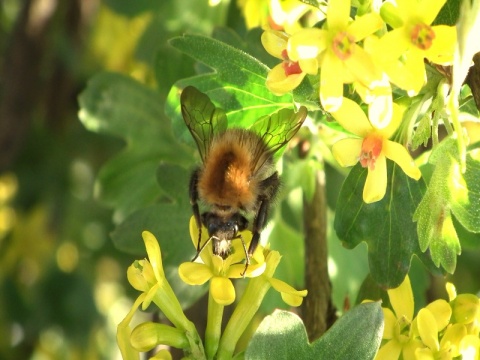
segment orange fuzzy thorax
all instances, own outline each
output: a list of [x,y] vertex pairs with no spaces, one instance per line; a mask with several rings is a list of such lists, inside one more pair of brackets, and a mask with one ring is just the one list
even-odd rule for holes
[[253,177],[252,158],[252,147],[255,148],[258,138],[247,136],[239,137],[237,132],[233,131],[226,133],[222,136],[215,139],[212,143],[211,147],[198,183],[199,193],[200,197],[208,203],[224,207],[240,208],[248,211],[254,208],[257,197],[257,190],[258,180]]

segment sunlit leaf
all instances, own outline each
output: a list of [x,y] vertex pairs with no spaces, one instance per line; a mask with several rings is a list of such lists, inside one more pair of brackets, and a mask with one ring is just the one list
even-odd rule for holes
[[418,231],[421,250],[425,251],[429,248],[433,260],[437,266],[442,265],[450,274],[454,272],[456,265],[456,256],[460,254],[461,248],[459,240],[452,218],[452,213],[463,227],[470,232],[480,232],[480,216],[479,212],[480,200],[480,184],[478,180],[480,175],[480,162],[474,159],[471,155],[467,155],[466,172],[462,174],[456,141],[452,138],[447,138],[438,146],[434,149],[428,161],[436,166],[432,176],[427,191],[413,218],[418,222]]
[[179,95],[182,89],[190,85],[194,86],[204,93],[219,107],[225,110],[229,121],[229,126],[243,127],[248,128],[260,117],[271,114],[284,107],[293,108],[293,97],[289,94],[282,96],[275,96],[267,89],[265,82],[269,68],[255,58],[240,50],[220,41],[200,35],[185,35],[170,40],[170,44],[175,48],[181,51],[210,68],[211,72],[178,81],[171,90],[167,100],[166,112],[172,119],[175,133],[185,140],[190,141],[188,132],[180,115]]
[[285,311],[276,311],[271,315],[266,317],[257,329],[245,353],[245,359],[251,360],[256,359],[351,359],[373,359],[379,347],[383,330],[383,314],[379,303],[367,303],[355,307],[338,320],[321,338],[309,344],[305,328],[300,318],[295,314]]

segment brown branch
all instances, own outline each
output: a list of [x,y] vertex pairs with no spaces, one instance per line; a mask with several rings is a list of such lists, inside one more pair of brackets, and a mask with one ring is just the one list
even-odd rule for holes
[[41,88],[39,82],[39,72],[49,17],[37,19],[34,9],[36,1],[32,0],[25,0],[11,34],[4,58],[1,71],[0,125],[0,171],[7,169],[11,166],[24,141]]
[[308,293],[303,305],[303,313],[304,321],[310,341],[317,339],[332,325],[335,320],[335,309],[332,302],[331,295],[331,285],[328,273],[327,224],[325,182],[325,173],[318,171],[315,177],[315,191],[311,202],[304,198],[304,210],[305,246],[306,265],[305,274],[305,283]]

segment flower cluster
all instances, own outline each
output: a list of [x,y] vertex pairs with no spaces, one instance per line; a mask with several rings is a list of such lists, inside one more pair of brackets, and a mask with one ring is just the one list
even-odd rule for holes
[[[182,349],[194,359],[212,358],[217,354],[221,354],[225,358],[231,358],[237,342],[258,310],[267,291],[272,287],[279,292],[286,303],[291,306],[300,306],[308,291],[298,291],[289,285],[273,277],[281,258],[278,252],[258,248],[246,272],[243,276],[245,255],[241,241],[232,241],[232,254],[225,259],[213,254],[212,248],[206,246],[200,254],[201,262],[189,262],[181,264],[179,268],[179,275],[188,285],[201,285],[210,280],[207,325],[204,346],[193,323],[187,319],[178,300],[165,276],[159,244],[156,238],[148,230],[142,233],[149,259],[137,260],[128,268],[127,275],[130,284],[141,293],[124,319],[117,327],[117,341],[124,359],[138,359],[139,352],[150,351],[159,345],[167,345]],[[151,322],[141,323],[132,330],[130,324],[135,313],[140,306],[145,310],[152,302],[158,307],[173,326]],[[231,278],[240,278],[244,276],[250,280],[222,335],[221,330],[224,306],[232,304],[237,297]],[[192,241],[195,249],[198,232],[193,216],[190,221],[190,232]],[[170,355],[163,348],[154,358],[165,359]],[[244,240],[251,241],[252,233],[245,230],[242,234]],[[202,243],[208,241],[207,229],[203,229]]]
[[465,359],[478,359],[480,355],[480,299],[474,294],[462,294],[457,296],[453,284],[447,284],[447,291],[449,295],[449,303],[445,300],[436,300],[420,310],[414,318],[414,306],[413,295],[410,281],[407,275],[404,281],[398,288],[389,290],[388,294],[393,311],[388,308],[383,308],[385,325],[382,344],[376,358],[377,360],[386,359],[417,359],[421,360],[434,359],[452,359],[461,356]]
[[[309,75],[312,86],[318,84],[319,103],[328,112],[347,130],[359,137],[335,145],[334,155],[342,166],[350,166],[358,162],[370,172],[364,191],[364,201],[368,203],[381,200],[385,192],[386,184],[385,158],[393,160],[411,177],[418,180],[420,176],[404,146],[389,140],[400,124],[399,109],[392,95],[392,85],[409,96],[417,95],[426,82],[425,60],[438,65],[452,64],[456,38],[456,29],[452,26],[435,26],[431,25],[446,0],[400,0],[384,2],[379,11],[369,8],[358,8],[355,18],[350,18],[351,2],[342,0],[329,0],[325,18],[321,27],[304,27],[291,32],[268,28],[262,35],[262,43],[267,52],[282,61],[269,71],[266,86],[275,94],[281,95],[293,91]],[[368,106],[368,117],[360,107],[344,96],[344,84],[350,84],[364,103]],[[319,74],[319,81],[314,80]],[[397,126],[389,126],[393,122]]]

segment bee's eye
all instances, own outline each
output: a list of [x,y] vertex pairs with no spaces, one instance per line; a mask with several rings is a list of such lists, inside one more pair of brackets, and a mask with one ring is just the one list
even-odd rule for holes
[[215,233],[217,229],[217,228],[216,224],[212,223],[208,224],[208,229],[209,235],[211,235]]

